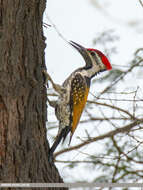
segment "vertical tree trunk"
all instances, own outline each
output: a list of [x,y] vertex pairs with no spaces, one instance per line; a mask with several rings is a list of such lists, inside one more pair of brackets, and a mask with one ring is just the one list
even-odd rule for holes
[[44,86],[44,82],[42,70],[45,66],[44,55],[44,50],[45,46],[42,28],[42,18],[45,7],[45,0],[0,0],[0,182],[62,182],[56,169],[49,166],[48,159],[48,152],[49,146],[46,139],[46,126],[45,126],[47,114],[46,107],[46,90]]

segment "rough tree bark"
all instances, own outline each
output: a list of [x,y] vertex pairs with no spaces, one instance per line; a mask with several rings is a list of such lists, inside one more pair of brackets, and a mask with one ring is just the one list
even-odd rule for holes
[[47,116],[46,105],[46,89],[44,86],[44,81],[41,69],[45,67],[44,56],[44,50],[45,46],[42,28],[42,18],[45,7],[45,0],[0,0],[0,182],[62,182],[62,181],[55,167],[50,168],[48,161],[48,152],[49,146],[46,139],[46,120]]

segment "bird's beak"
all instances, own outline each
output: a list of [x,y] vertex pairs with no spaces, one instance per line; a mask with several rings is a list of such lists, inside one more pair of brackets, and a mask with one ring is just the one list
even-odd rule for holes
[[88,52],[87,49],[75,42],[71,41],[69,42],[71,46],[72,45],[75,49],[77,49],[80,54],[81,54],[85,61],[87,63],[91,62],[91,60]]
[[87,52],[86,48],[85,48],[77,43],[72,41],[68,42],[76,49],[77,49],[80,54],[81,54],[84,58],[85,54],[87,54]]
[[87,52],[86,51],[86,49],[82,46],[75,42],[71,41],[69,43],[82,54],[81,55],[83,55],[83,53]]

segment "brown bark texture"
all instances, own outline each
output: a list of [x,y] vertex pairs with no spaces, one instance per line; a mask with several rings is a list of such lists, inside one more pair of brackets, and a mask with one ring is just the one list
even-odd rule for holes
[[51,167],[48,162],[48,153],[49,145],[46,138],[46,121],[47,117],[46,96],[46,89],[44,86],[44,78],[42,72],[42,68],[45,68],[44,51],[45,46],[42,25],[42,18],[46,3],[45,0],[0,0],[0,182],[34,182],[32,183],[39,182],[39,183],[46,182],[62,182],[62,181],[55,167]]

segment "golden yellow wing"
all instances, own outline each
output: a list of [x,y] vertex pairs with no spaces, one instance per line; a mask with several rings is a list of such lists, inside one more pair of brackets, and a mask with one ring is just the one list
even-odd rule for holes
[[[72,109],[71,114],[72,112],[71,121],[72,119],[71,126],[71,137],[72,139],[72,136],[78,124],[82,113],[86,103],[88,95],[89,90],[89,86],[84,77],[83,78],[80,74],[76,74],[72,81],[71,85],[71,89],[72,89],[70,101],[71,103],[71,111]],[[71,141],[71,139],[69,140]]]

